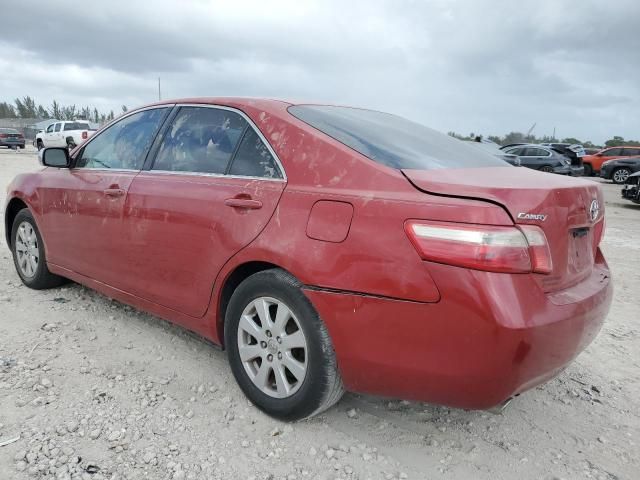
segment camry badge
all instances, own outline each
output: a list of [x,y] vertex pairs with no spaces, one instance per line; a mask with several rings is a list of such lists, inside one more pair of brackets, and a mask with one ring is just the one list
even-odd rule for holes
[[600,208],[599,206],[599,202],[595,199],[590,203],[589,213],[591,221],[594,222],[598,217]]
[[518,213],[517,217],[518,219],[529,220],[534,220],[545,221],[547,217],[547,215],[543,214],[536,214],[528,213],[520,212],[522,213]]

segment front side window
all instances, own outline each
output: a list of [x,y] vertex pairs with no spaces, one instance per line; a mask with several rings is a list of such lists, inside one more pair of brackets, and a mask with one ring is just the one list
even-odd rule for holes
[[524,154],[525,149],[521,147],[515,147],[506,150],[506,153],[519,156],[523,156]]
[[203,107],[182,107],[171,124],[164,137],[153,166],[152,170],[220,174],[225,174],[231,158],[245,129],[248,125],[241,115],[235,112],[223,109]]
[[612,148],[614,149],[610,149],[603,152],[603,156],[621,156],[622,154],[622,149],[620,148]]
[[273,157],[259,136],[253,129],[249,127],[246,132],[242,140],[229,170],[230,175],[257,177],[266,178],[282,178],[282,175]]
[[49,133],[53,132],[53,130],[56,124],[51,124],[51,126],[50,124],[46,130],[47,133]]
[[61,129],[61,125],[63,124],[58,123],[56,124],[55,125],[54,131],[56,132],[59,132]]
[[105,168],[135,170],[141,169],[144,163],[147,152],[157,133],[167,113],[168,108],[155,108],[134,113],[118,121],[92,139],[82,150],[76,159],[75,168]]
[[375,111],[345,107],[306,105],[297,105],[288,108],[289,113],[300,120],[374,161],[395,169],[420,169],[425,170],[455,168],[508,166],[504,161],[493,155],[470,146],[461,141],[421,125],[397,116]]

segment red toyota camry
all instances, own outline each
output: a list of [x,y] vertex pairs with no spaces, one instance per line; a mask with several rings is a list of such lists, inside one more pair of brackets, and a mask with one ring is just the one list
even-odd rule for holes
[[199,98],[163,102],[126,113],[71,152],[54,147],[41,151],[42,171],[18,176],[9,187],[5,218],[7,237],[19,276],[29,288],[51,288],[69,279],[181,325],[225,347],[234,376],[249,400],[272,416],[292,420],[311,416],[333,405],[346,390],[439,403],[464,408],[489,408],[555,376],[595,338],[609,309],[613,291],[608,267],[599,247],[604,228],[602,191],[596,183],[513,167],[462,142],[397,116],[364,109],[235,98]]

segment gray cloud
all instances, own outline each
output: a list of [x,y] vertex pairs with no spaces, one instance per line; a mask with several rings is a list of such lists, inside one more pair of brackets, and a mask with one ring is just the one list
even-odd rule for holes
[[4,100],[28,94],[45,103],[54,97],[63,102],[110,108],[142,104],[155,100],[156,78],[161,75],[167,96],[193,96],[244,95],[317,100],[366,106],[402,114],[444,131],[503,133],[512,130],[526,130],[537,121],[536,134],[550,133],[555,126],[559,134],[601,142],[615,134],[639,139],[640,84],[640,36],[637,32],[640,4],[636,0],[574,2],[561,0],[475,2],[471,0],[315,2],[279,1],[160,1],[149,4],[121,1],[97,2],[21,0],[21,9],[30,13],[27,21],[5,22],[0,30],[0,91]]

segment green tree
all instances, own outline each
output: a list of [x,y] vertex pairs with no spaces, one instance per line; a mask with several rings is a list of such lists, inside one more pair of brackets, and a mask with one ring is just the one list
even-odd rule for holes
[[15,108],[13,105],[6,102],[1,102],[0,105],[0,118],[16,118],[16,115]]
[[582,144],[582,142],[581,141],[577,139],[572,137],[569,137],[562,140],[562,143],[577,144]]
[[16,110],[19,117],[24,118],[35,118],[37,115],[37,107],[34,100],[30,96],[26,96],[21,99],[17,97],[15,100]]

